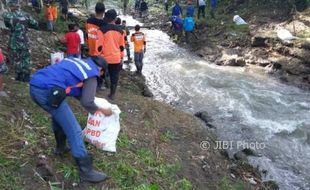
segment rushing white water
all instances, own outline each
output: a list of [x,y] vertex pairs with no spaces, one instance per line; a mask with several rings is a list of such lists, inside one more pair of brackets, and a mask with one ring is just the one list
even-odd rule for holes
[[[310,93],[281,83],[267,75],[259,69],[253,69],[215,66],[181,48],[170,40],[168,35],[158,30],[142,30],[146,33],[147,43],[147,51],[145,55],[143,73],[146,78],[149,87],[157,99],[169,103],[182,110],[192,113],[200,111],[206,111],[212,116],[219,140],[233,141],[232,152],[244,147],[238,147],[237,142],[257,143],[264,144],[263,148],[255,151],[262,153],[263,157],[250,157],[250,163],[268,171],[266,179],[276,180],[282,190],[310,190]],[[138,22],[129,17],[124,17],[129,25],[133,25]]]
[[183,110],[193,113],[200,111],[207,111],[213,117],[219,139],[233,142],[233,151],[244,147],[237,144],[243,141],[250,143],[257,142],[264,145],[263,149],[256,151],[262,153],[263,157],[254,157],[250,159],[252,164],[259,165],[261,169],[265,169],[269,172],[265,179],[272,179],[278,182],[281,188],[285,190],[302,189],[310,189],[310,177],[309,173],[310,167],[310,148],[309,144],[310,126],[310,93],[293,87],[282,84],[259,70],[250,70],[246,68],[221,67],[213,65],[179,47],[171,41],[167,35],[159,31],[145,31],[147,35],[147,51],[144,61],[145,65],[143,73],[146,77],[149,86],[157,99],[167,102]]

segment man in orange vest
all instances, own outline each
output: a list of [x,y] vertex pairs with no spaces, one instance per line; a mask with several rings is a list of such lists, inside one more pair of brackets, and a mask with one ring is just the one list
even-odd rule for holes
[[[103,40],[104,40],[102,31],[100,29],[102,26],[106,24],[103,19],[104,17],[105,10],[105,6],[102,2],[98,2],[95,7],[95,17],[90,17],[86,22],[85,30],[86,28],[86,40],[89,51],[88,54],[92,57],[102,58],[103,56]],[[99,79],[98,82],[98,89],[104,89],[103,84],[103,79],[105,80],[106,84],[106,86],[109,86],[108,82],[109,78],[107,70],[107,65],[103,69],[105,73],[104,77]]]
[[105,15],[104,19],[107,24],[102,27],[101,28],[101,32],[102,30],[104,36],[103,47],[103,56],[107,62],[108,64],[108,68],[110,79],[111,84],[110,89],[110,93],[108,97],[112,100],[114,100],[118,82],[119,78],[119,72],[121,69],[121,57],[122,53],[124,50],[125,43],[122,29],[119,26],[115,25],[116,17],[117,19],[117,14],[115,10],[111,9],[106,12]]
[[134,44],[134,60],[137,70],[137,74],[141,75],[142,74],[143,62],[144,53],[146,52],[146,44],[145,37],[144,33],[140,32],[140,25],[136,25],[135,27],[135,31],[136,31],[131,37],[131,42],[135,43]]
[[57,12],[57,7],[49,3],[47,4],[46,5],[46,10],[45,15],[47,19],[47,27],[49,31],[54,32],[55,28],[54,26],[58,15]]

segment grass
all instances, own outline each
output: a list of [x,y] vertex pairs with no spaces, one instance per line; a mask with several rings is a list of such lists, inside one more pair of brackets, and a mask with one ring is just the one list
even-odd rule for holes
[[19,166],[17,161],[11,159],[7,159],[5,156],[0,153],[0,171],[1,169],[0,176],[0,181],[1,181],[0,185],[0,189],[14,189],[12,190],[22,189],[21,179],[17,171],[19,170]]
[[218,189],[223,190],[242,190],[246,189],[242,181],[237,181],[236,183],[232,184],[232,182],[225,177],[223,177],[218,186]]
[[75,166],[71,165],[69,165],[66,163],[59,162],[57,166],[56,165],[57,171],[57,173],[59,173],[63,175],[66,180],[71,180],[77,183],[79,182],[79,175],[78,170]]
[[172,132],[168,130],[168,131],[165,132],[160,134],[160,140],[164,142],[168,142],[172,140],[174,137],[174,136],[173,132]]

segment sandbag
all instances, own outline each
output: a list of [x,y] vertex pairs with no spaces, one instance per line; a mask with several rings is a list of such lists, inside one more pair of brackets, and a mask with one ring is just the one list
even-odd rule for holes
[[234,21],[236,25],[246,25],[247,24],[244,19],[242,19],[239,15],[235,15],[233,18],[233,23]]
[[58,63],[64,59],[64,53],[62,52],[53,52],[55,53],[51,53],[50,56],[51,60],[51,64],[55,64]]
[[108,117],[100,113],[90,114],[89,112],[86,128],[83,130],[84,140],[94,145],[98,148],[105,151],[112,152],[116,152],[116,143],[120,129],[119,115],[121,112],[118,106],[113,104],[110,104],[107,100],[100,98],[95,98],[95,104],[100,108],[105,108],[103,109],[111,108],[113,113],[112,115]]

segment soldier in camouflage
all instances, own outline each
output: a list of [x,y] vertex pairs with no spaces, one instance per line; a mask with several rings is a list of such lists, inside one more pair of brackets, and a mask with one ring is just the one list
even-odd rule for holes
[[37,28],[39,23],[31,17],[23,12],[20,11],[20,6],[18,0],[8,0],[8,4],[10,11],[3,14],[4,24],[9,28],[11,32],[8,46],[9,50],[9,62],[15,66],[16,80],[27,82],[30,80],[31,68],[30,54],[29,45],[29,40],[27,35],[28,27]]

